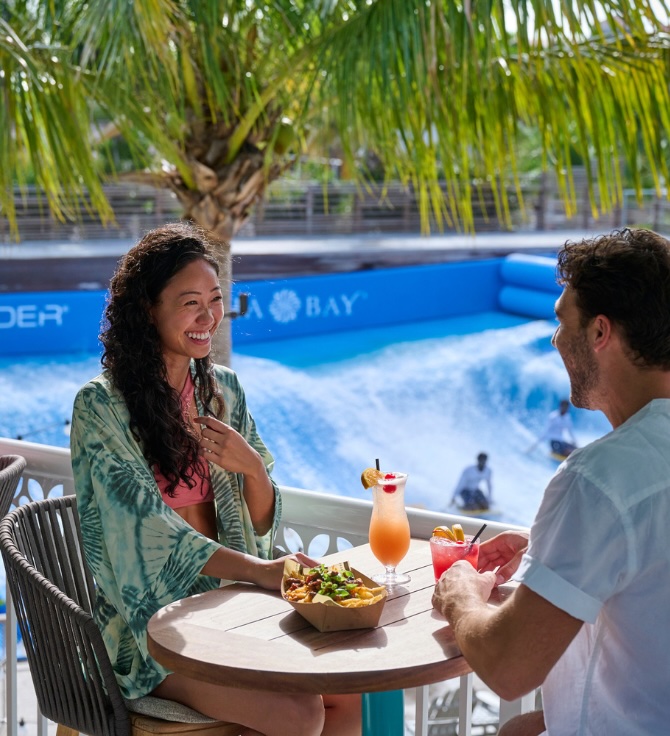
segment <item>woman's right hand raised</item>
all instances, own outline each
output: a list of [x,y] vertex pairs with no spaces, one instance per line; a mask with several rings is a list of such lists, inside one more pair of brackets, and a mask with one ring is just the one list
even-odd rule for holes
[[529,536],[527,532],[511,531],[506,531],[480,544],[478,568],[480,572],[491,571],[496,571],[496,585],[501,584],[509,580],[518,568],[522,557],[528,546]]

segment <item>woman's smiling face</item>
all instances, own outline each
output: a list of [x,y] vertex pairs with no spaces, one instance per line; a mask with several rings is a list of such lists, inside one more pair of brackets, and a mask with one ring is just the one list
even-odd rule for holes
[[170,279],[160,294],[157,302],[150,310],[150,316],[160,338],[164,360],[168,364],[176,361],[205,358],[211,350],[211,341],[224,315],[224,311],[221,288],[215,269],[203,259],[197,259],[187,265]]

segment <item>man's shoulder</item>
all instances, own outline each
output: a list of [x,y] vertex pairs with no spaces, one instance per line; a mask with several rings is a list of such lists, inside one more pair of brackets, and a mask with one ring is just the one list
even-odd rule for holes
[[653,455],[660,447],[670,449],[670,400],[659,399],[650,402],[620,425],[575,453],[576,457],[588,457],[617,452],[632,452],[638,455],[642,451]]
[[587,445],[572,452],[564,463],[564,471],[580,475],[596,485],[609,488],[635,485],[640,489],[648,485],[656,485],[660,477],[667,477],[670,486],[670,401],[668,410],[661,418],[650,413],[645,416],[636,417],[636,421],[625,424]]

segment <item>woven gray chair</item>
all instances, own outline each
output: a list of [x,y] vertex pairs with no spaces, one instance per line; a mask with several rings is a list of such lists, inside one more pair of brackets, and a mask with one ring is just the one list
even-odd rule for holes
[[22,456],[16,455],[2,455],[0,458],[0,518],[4,517],[8,512],[12,504],[21,475],[26,466],[26,460]]
[[58,724],[57,736],[74,736],[77,732],[94,736],[238,736],[243,727],[210,719],[177,703],[151,697],[125,702],[118,687],[101,634],[91,615],[95,595],[93,578],[83,561],[79,520],[75,497],[67,496],[28,503],[10,512],[0,524],[0,548],[5,565],[7,582],[12,595],[40,710],[48,718]]

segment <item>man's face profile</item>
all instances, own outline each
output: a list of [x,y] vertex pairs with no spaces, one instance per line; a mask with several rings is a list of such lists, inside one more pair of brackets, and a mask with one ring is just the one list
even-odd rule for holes
[[592,409],[596,408],[592,403],[594,396],[594,392],[599,380],[599,369],[590,347],[587,335],[587,327],[582,326],[580,312],[576,302],[576,296],[573,290],[567,286],[556,303],[555,309],[559,324],[552,339],[552,343],[561,356],[570,380],[570,399],[574,407]]

